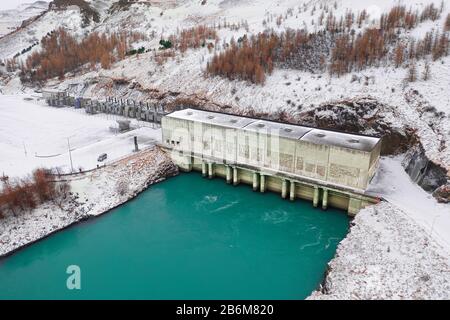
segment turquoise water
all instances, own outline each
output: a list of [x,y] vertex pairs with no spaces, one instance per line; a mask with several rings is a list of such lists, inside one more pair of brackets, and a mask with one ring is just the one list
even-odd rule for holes
[[[7,258],[0,260],[0,299],[20,298],[27,299],[215,299],[301,299],[307,297],[321,282],[328,261],[332,259],[338,243],[345,237],[348,227],[348,218],[344,212],[332,209],[325,211],[314,209],[309,202],[299,200],[292,203],[271,192],[263,194],[253,192],[249,186],[230,187],[222,179],[206,180],[196,173],[181,175],[154,186],[127,204],[99,218],[79,224],[19,251]],[[67,275],[66,268],[70,265],[78,265],[81,270],[81,290],[68,290],[66,286]]]

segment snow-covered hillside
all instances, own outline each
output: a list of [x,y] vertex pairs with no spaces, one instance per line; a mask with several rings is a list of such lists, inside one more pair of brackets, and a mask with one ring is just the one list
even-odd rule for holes
[[46,11],[48,7],[48,3],[44,1],[37,1],[20,5],[16,9],[6,10],[0,11],[0,38],[7,34],[15,30],[22,25],[23,22],[38,15],[44,11]]
[[[0,58],[10,58],[29,46],[35,44],[50,31],[63,27],[80,37],[91,31],[108,32],[133,31],[147,34],[147,40],[139,42],[135,47],[143,47],[149,52],[128,58],[113,65],[110,70],[98,70],[69,77],[64,81],[50,81],[48,85],[58,85],[62,88],[82,88],[84,94],[102,99],[107,95],[138,98],[145,100],[174,96],[202,102],[201,106],[228,107],[234,112],[273,116],[282,113],[289,114],[293,121],[306,124],[318,125],[311,121],[311,113],[315,112],[314,119],[340,117],[329,110],[324,111],[317,110],[320,104],[358,99],[374,99],[380,103],[377,113],[384,123],[406,137],[413,132],[423,145],[426,156],[436,164],[450,170],[450,116],[450,96],[446,93],[450,85],[450,57],[444,57],[430,63],[430,79],[423,81],[421,74],[425,68],[425,61],[417,61],[418,80],[410,83],[405,81],[408,70],[406,66],[398,68],[388,65],[368,68],[339,77],[330,76],[328,72],[314,73],[278,67],[267,79],[264,86],[256,85],[247,82],[216,77],[205,77],[206,66],[214,53],[224,50],[231,39],[258,33],[268,29],[279,32],[289,29],[305,29],[312,32],[325,28],[317,22],[322,15],[332,12],[335,17],[342,17],[351,10],[355,15],[365,10],[369,16],[361,25],[353,25],[356,31],[376,25],[383,13],[400,4],[419,12],[431,3],[441,10],[440,19],[422,21],[413,30],[402,30],[403,39],[423,37],[426,32],[442,30],[447,16],[450,12],[450,1],[430,0],[415,1],[379,0],[362,1],[348,0],[279,0],[275,1],[257,0],[234,1],[230,0],[209,0],[147,1],[131,4],[110,0],[86,1],[100,16],[100,22],[84,23],[81,11],[72,5],[65,10],[51,10],[29,25],[0,39]],[[214,51],[209,48],[190,49],[183,53],[175,52],[175,56],[162,63],[154,57],[159,53],[160,39],[166,39],[180,31],[198,25],[206,25],[216,28],[219,40],[214,44]],[[5,93],[13,93],[22,88],[16,76],[3,78],[4,85],[0,89]],[[130,87],[114,85],[114,79],[122,79],[129,83]],[[362,131],[368,134],[385,134],[367,126]],[[28,52],[18,56],[18,61],[25,61]],[[37,44],[30,52],[41,49]]]
[[[379,107],[378,113],[390,127],[394,127],[405,136],[413,131],[424,147],[427,158],[444,168],[450,169],[450,133],[447,129],[450,125],[450,97],[447,93],[450,82],[450,57],[444,57],[430,63],[431,78],[423,81],[421,74],[425,68],[425,61],[417,62],[418,80],[410,83],[405,81],[407,70],[406,66],[395,68],[388,64],[368,68],[339,77],[331,76],[326,72],[314,73],[278,67],[267,79],[264,86],[256,85],[247,82],[216,77],[205,77],[206,65],[214,53],[224,50],[231,39],[258,33],[268,29],[278,32],[288,29],[303,29],[314,32],[325,27],[318,22],[321,16],[332,12],[337,18],[345,16],[351,10],[355,15],[365,10],[369,16],[362,24],[352,26],[356,31],[377,25],[381,15],[394,6],[400,4],[419,12],[431,3],[442,12],[439,19],[421,21],[413,30],[402,30],[402,39],[419,38],[429,31],[442,31],[447,16],[450,12],[450,1],[430,0],[415,1],[379,0],[362,1],[350,0],[279,0],[275,1],[257,0],[234,1],[224,0],[143,1],[132,4],[110,0],[85,2],[101,16],[99,22],[91,21],[87,24],[83,22],[83,15],[77,6],[70,6],[65,9],[51,10],[27,26],[0,39],[0,58],[10,58],[34,44],[51,31],[61,27],[80,37],[91,31],[108,32],[133,31],[147,34],[147,40],[136,44],[150,52],[128,58],[113,65],[110,70],[101,70],[69,77],[64,81],[55,80],[48,84],[64,87],[76,85],[84,90],[87,95],[102,98],[107,95],[153,99],[172,93],[215,106],[231,108],[233,112],[266,114],[272,116],[283,112],[289,114],[294,121],[302,123],[305,115],[316,112],[315,118],[339,116],[316,110],[322,103],[339,102],[359,98],[369,98],[377,100],[384,107]],[[214,51],[209,48],[190,49],[184,53],[174,52],[175,56],[162,63],[155,58],[159,51],[159,41],[195,25],[206,25],[216,28],[219,40],[214,44]],[[10,76],[3,79],[4,84],[0,89],[5,93],[13,93],[22,88],[16,77]],[[128,88],[115,86],[112,79],[121,79],[133,84]],[[17,57],[18,61],[26,61],[27,52]],[[363,133],[381,134],[368,127]],[[35,45],[30,52],[39,50],[41,46]]]

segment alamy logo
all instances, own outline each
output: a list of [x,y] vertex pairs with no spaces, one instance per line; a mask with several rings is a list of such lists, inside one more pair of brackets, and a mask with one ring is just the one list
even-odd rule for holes
[[69,276],[66,281],[66,285],[69,290],[75,290],[73,289],[80,290],[81,288],[81,270],[79,266],[75,265],[71,265],[67,267],[66,272]]

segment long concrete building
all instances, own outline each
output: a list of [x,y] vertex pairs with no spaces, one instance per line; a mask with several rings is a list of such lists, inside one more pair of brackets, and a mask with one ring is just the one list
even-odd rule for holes
[[162,133],[164,147],[173,150],[172,157],[176,164],[183,170],[201,170],[204,176],[220,176],[226,178],[227,182],[237,184],[241,182],[251,184],[255,190],[280,192],[283,197],[293,199],[298,198],[312,200],[314,206],[321,204],[325,210],[328,205],[347,210],[352,215],[356,214],[360,209],[376,200],[365,194],[365,190],[375,173],[380,156],[381,144],[380,138],[319,129],[214,112],[192,109],[186,109],[171,113],[162,119]]

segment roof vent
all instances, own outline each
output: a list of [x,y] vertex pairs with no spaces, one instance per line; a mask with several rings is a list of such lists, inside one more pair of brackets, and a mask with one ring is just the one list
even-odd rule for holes
[[235,119],[231,119],[230,122],[232,123],[236,123],[239,121]]
[[211,115],[206,118],[210,119],[214,119],[215,117]]
[[359,140],[355,139],[351,139],[347,141],[350,143],[351,143],[355,144],[361,142]]
[[289,133],[293,131],[293,130],[289,128],[285,128],[284,131]]
[[257,127],[261,128],[265,127],[265,125],[261,123],[256,125],[258,126]]
[[189,111],[185,114],[187,114],[189,116],[193,115],[193,112]]
[[317,135],[316,133],[316,137],[323,138],[325,137],[325,134],[322,133],[318,133]]

